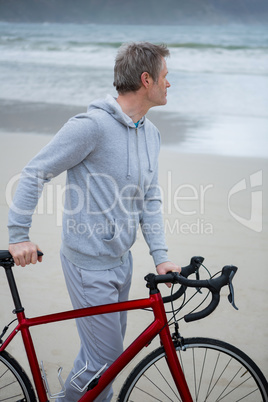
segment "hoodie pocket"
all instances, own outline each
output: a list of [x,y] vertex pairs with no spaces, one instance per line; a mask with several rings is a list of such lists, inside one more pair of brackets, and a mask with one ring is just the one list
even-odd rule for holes
[[121,219],[115,220],[111,223],[110,222],[110,226],[109,235],[112,237],[108,237],[103,238],[103,242],[104,248],[107,254],[113,256],[120,256],[130,249],[136,239],[137,227],[138,226],[136,220],[132,219]]

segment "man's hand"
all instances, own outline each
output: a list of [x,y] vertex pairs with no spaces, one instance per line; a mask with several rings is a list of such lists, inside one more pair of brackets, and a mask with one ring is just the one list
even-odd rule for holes
[[33,243],[29,241],[30,242],[23,242],[11,244],[9,246],[9,251],[13,257],[14,261],[17,266],[20,265],[25,268],[25,265],[34,264],[38,261],[41,262],[42,260],[42,256],[38,256],[37,254],[37,250],[41,251],[36,244]]
[[[176,272],[180,273],[181,271],[181,267],[169,261],[162,263],[158,265],[157,265],[156,269],[158,274],[160,275],[164,275],[169,272],[172,271],[172,272]],[[166,284],[170,289],[171,285],[170,283],[169,283]]]

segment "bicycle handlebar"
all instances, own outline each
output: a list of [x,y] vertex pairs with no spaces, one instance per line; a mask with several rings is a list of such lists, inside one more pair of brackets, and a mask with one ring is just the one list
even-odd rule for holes
[[198,270],[197,264],[200,266],[203,261],[199,262],[202,257],[193,257],[189,266],[182,268],[182,272],[180,275],[176,272],[170,272],[165,275],[160,275],[150,274],[145,277],[147,284],[146,286],[150,288],[152,293],[158,292],[157,285],[161,283],[170,283],[183,285],[176,293],[171,296],[162,298],[164,302],[175,300],[183,294],[187,287],[206,288],[212,293],[212,299],[209,305],[204,309],[198,312],[186,314],[183,319],[187,322],[198,320],[206,317],[214,311],[218,305],[220,300],[220,291],[223,286],[228,285],[230,292],[228,299],[234,308],[237,309],[234,302],[234,291],[232,283],[232,280],[238,268],[231,265],[223,266],[220,277],[203,280],[196,279],[196,280],[186,278],[191,274]]
[[[200,256],[194,256],[196,257],[192,257],[189,265],[181,268],[181,272],[180,275],[186,278],[192,274],[196,273],[196,278],[199,279],[199,269],[204,260],[204,258]],[[177,299],[182,296],[185,292],[186,288],[183,284],[175,293],[169,296],[167,296],[163,297],[163,302],[166,303]]]

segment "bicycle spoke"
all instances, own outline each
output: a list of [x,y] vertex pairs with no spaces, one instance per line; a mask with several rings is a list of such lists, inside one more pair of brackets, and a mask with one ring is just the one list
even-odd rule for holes
[[11,385],[16,383],[16,381],[11,381],[11,382],[7,384],[2,387],[1,386],[1,390],[2,390],[7,387],[11,386]]
[[[218,401],[219,401],[225,398],[225,397],[224,395],[221,399],[221,397],[228,388],[233,381],[237,376],[239,372],[240,372],[242,368],[240,367],[238,371],[235,374],[230,380],[229,382],[218,397],[217,400]],[[230,393],[236,389],[234,388],[233,390],[228,393]],[[226,395],[228,395],[227,393]]]
[[[195,398],[196,402],[199,400],[199,396],[201,391],[201,386],[205,387],[204,386],[202,382],[202,379],[204,375],[205,371],[205,366],[207,358],[208,349],[206,348],[205,348],[203,356],[198,356],[198,359],[196,364],[195,354],[195,350],[193,347],[192,351],[193,359],[194,384],[195,390]],[[216,361],[213,370],[208,387],[207,391],[203,397],[204,399],[205,397],[204,402],[206,402],[209,396],[217,384],[217,383],[222,375],[222,372],[220,375],[215,381],[214,385],[212,386],[213,381],[218,364],[220,354],[218,353]],[[197,366],[201,366],[201,370],[198,378],[197,373],[196,366],[197,368]]]
[[255,390],[249,393],[236,401],[237,402],[238,402],[246,398],[250,395],[252,395],[252,394],[257,392],[258,390],[259,389],[255,389]]
[[205,370],[205,365],[207,354],[207,349],[205,349],[204,357],[203,359],[203,363],[200,376],[199,383],[198,391],[197,396],[197,401],[198,399],[199,394],[200,390],[200,386],[201,388],[203,374]]
[[206,402],[208,397],[209,396],[211,391],[210,391],[212,384],[213,380],[218,364],[219,359],[220,357],[220,353],[218,353],[215,365],[214,366],[213,372],[211,377],[210,380],[208,388],[206,394],[206,398],[204,402]]
[[229,364],[232,359],[230,358],[229,360],[222,371],[219,375],[210,391],[208,395],[209,396],[215,388],[218,383],[222,377],[224,372],[225,372]]
[[164,381],[172,392],[176,398],[177,399],[180,401],[180,398],[178,398],[177,394],[174,390],[171,385],[167,380],[166,378],[156,365],[155,366],[155,367],[157,370],[159,374],[163,379]]
[[159,399],[155,397],[151,394],[145,391],[145,390],[138,387],[135,388],[137,389],[143,393],[149,396],[154,398],[154,400],[161,402],[162,402],[162,399]]
[[[221,398],[216,400],[219,401],[220,401],[228,396],[234,392],[240,387],[242,387],[249,379],[250,381],[250,377],[249,377],[246,379],[231,390]],[[258,390],[256,387],[256,389],[245,395],[241,398],[238,400],[242,400],[244,399],[248,396],[257,391]],[[228,388],[234,378],[234,376],[228,385],[222,393]],[[242,368],[239,369],[239,370],[240,371]]]
[[0,374],[0,379],[8,372],[8,368],[6,371],[5,370],[1,376]]
[[196,383],[196,370],[195,363],[195,359],[194,357],[195,353],[194,349],[192,349],[192,353],[193,367],[194,382],[195,394],[195,399],[197,402],[197,398]]
[[179,350],[179,357],[180,363],[183,373],[184,375],[185,373],[184,369],[183,360],[181,354],[181,350]]
[[171,401],[172,401],[172,399],[168,397],[168,395],[164,392],[163,391],[157,384],[146,375],[143,376],[149,381],[149,382],[155,386],[155,388],[159,391],[167,398]]
[[[13,396],[7,398],[1,399],[0,400],[2,402],[10,400],[14,398],[21,397],[21,394],[17,394]],[[21,400],[17,401],[19,402],[25,400],[23,399]]]

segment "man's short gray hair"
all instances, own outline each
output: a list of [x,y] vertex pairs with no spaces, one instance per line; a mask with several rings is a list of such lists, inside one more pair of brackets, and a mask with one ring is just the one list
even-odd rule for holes
[[118,92],[122,94],[133,91],[137,91],[141,86],[141,76],[143,72],[148,72],[155,82],[158,82],[159,75],[163,65],[163,58],[169,57],[169,51],[166,45],[157,45],[147,42],[134,42],[132,43],[123,44],[119,49],[115,60],[114,73],[114,82],[113,84]]

